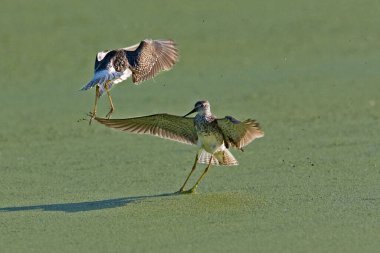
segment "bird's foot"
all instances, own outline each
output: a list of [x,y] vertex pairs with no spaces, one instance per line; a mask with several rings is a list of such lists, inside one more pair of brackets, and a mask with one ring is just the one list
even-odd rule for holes
[[111,107],[109,112],[107,113],[106,118],[109,119],[110,119],[112,112],[113,114],[114,109],[115,108]]
[[185,190],[181,189],[178,191],[174,193],[178,194],[189,194],[196,193],[196,187],[195,189],[194,187],[190,189],[185,191]]

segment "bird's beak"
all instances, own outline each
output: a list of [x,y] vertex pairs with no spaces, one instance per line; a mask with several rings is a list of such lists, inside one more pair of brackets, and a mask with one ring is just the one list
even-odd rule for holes
[[196,106],[194,109],[182,117],[185,117],[197,111],[198,108]]

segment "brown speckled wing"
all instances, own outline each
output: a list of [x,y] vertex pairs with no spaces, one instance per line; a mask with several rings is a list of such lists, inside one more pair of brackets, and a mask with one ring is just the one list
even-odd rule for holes
[[239,149],[240,149],[247,145],[255,139],[259,138],[264,136],[264,132],[261,129],[259,124],[256,120],[248,119],[242,122],[239,121],[230,116],[226,116],[225,118],[221,119],[217,119],[218,125],[227,139],[234,146]]
[[[173,66],[178,60],[178,50],[172,40],[143,40],[139,45],[134,51],[126,50],[125,51],[130,67],[132,71],[132,78],[134,83],[137,84],[141,82],[152,78],[156,75],[161,71],[166,70],[170,70]],[[134,46],[131,47],[126,49],[134,49]]]
[[107,126],[108,127],[117,129],[122,131],[126,131],[139,134],[146,134],[155,136],[166,139],[172,140],[183,143],[190,144],[197,144],[197,134],[194,125],[193,118],[184,118],[184,117],[166,114],[156,114],[154,115],[133,118],[119,119],[113,119],[95,118],[98,122]]

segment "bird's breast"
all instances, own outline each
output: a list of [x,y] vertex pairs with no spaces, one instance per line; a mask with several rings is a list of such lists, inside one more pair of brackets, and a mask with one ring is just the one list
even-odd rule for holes
[[206,150],[207,152],[212,153],[224,149],[223,138],[222,134],[212,120],[206,117],[202,116],[198,114],[194,119],[194,123],[198,137],[198,146],[199,146]]

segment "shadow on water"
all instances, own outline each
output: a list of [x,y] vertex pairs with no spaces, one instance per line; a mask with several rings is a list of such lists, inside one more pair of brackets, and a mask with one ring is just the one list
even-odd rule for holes
[[84,212],[98,210],[113,208],[121,207],[135,202],[149,199],[172,196],[177,195],[176,193],[163,193],[165,194],[152,195],[140,196],[136,196],[120,198],[109,199],[94,201],[71,203],[50,204],[42,205],[21,206],[15,207],[8,207],[0,208],[0,212],[7,212],[28,211],[35,210],[50,211],[55,212],[53,211],[58,211],[71,213],[76,212]]

